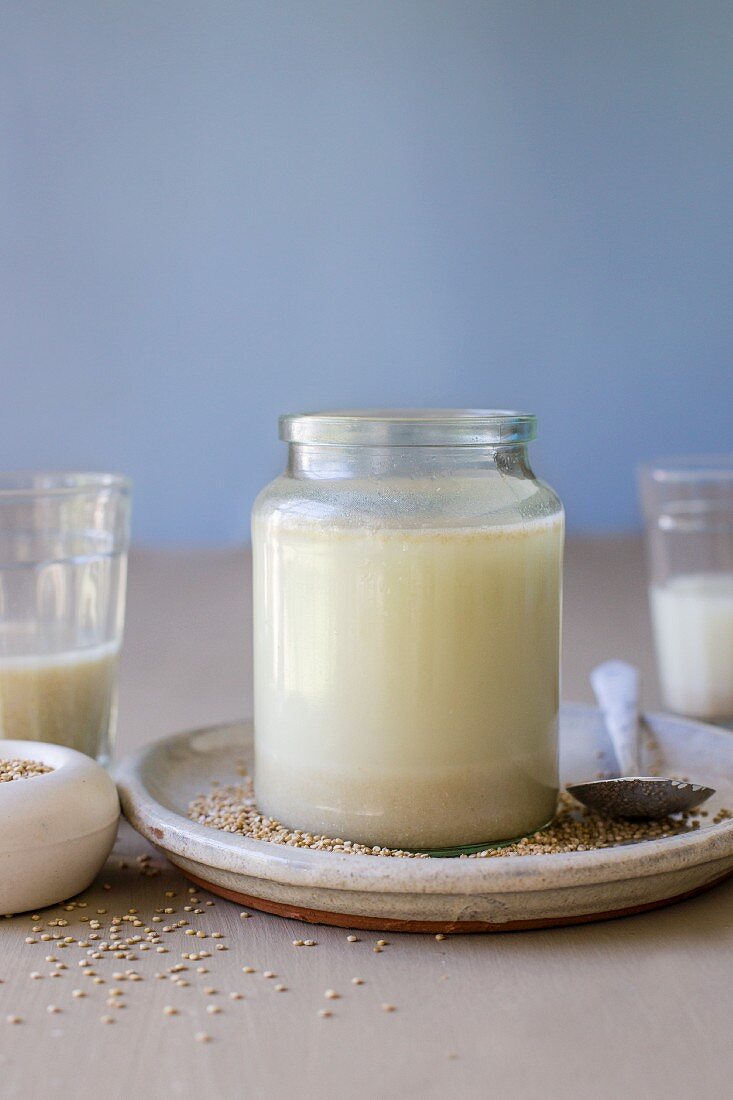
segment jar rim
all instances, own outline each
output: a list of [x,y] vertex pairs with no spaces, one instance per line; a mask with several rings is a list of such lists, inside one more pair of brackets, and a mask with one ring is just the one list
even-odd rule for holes
[[536,438],[536,416],[525,412],[499,409],[465,409],[431,408],[427,409],[346,409],[282,415],[279,419],[279,437],[287,443],[324,445],[397,447],[412,446],[474,446],[522,444]]

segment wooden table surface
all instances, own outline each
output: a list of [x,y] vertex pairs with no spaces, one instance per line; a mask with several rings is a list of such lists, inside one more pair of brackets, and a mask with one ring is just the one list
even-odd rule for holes
[[[253,1100],[444,1097],[520,1100],[716,1097],[731,1095],[733,1000],[733,882],[677,906],[646,915],[582,927],[445,939],[395,934],[381,953],[373,950],[379,935],[366,933],[350,944],[346,932],[262,915],[241,919],[239,907],[201,892],[191,913],[187,882],[124,825],[114,853],[96,884],[82,896],[85,908],[44,910],[33,934],[29,915],[6,919],[0,926],[0,1093],[3,1100],[67,1097],[247,1097]],[[119,754],[177,729],[236,719],[251,712],[251,653],[248,558],[244,551],[172,553],[137,551],[131,563],[126,642],[121,676]],[[590,702],[587,673],[600,659],[619,655],[642,666],[647,707],[658,706],[639,546],[635,539],[571,540],[567,557],[565,627],[564,698]],[[132,958],[91,960],[98,982],[78,965],[90,948],[40,941],[40,935],[90,936],[87,917],[100,922],[103,941],[113,916],[130,916],[123,939],[158,929],[163,946],[128,944]],[[107,1008],[111,989],[120,989],[123,1008]],[[152,856],[152,873],[142,873],[138,856]],[[293,939],[316,939],[313,948],[294,947]],[[203,951],[210,954],[192,962],[181,955]],[[210,1034],[210,1042],[195,1041],[200,1030]],[[339,992],[339,999],[325,999],[327,988]]]

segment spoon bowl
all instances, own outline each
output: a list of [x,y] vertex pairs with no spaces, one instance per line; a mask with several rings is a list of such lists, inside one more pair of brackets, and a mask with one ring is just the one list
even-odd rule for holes
[[639,776],[639,674],[637,669],[623,661],[611,660],[592,670],[591,681],[621,773],[621,777],[587,782],[568,786],[567,791],[580,802],[604,816],[634,819],[656,819],[693,809],[713,795],[716,791],[704,785],[671,778]]
[[602,780],[567,786],[570,794],[589,808],[606,817],[620,817],[630,819],[654,819],[690,810],[712,796],[716,791],[706,786],[677,780],[658,777],[635,777]]

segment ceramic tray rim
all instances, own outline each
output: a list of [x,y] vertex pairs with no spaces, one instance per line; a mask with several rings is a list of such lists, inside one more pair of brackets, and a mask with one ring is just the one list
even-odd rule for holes
[[[196,823],[161,804],[145,785],[145,771],[154,758],[203,733],[241,729],[245,722],[212,725],[159,739],[121,761],[114,771],[124,812],[133,827],[156,846],[183,858],[196,860],[213,868],[293,886],[325,886],[336,889],[376,892],[467,893],[532,891],[550,884],[554,889],[622,880],[675,871],[733,856],[733,819],[676,837],[655,839],[623,847],[565,854],[504,857],[500,859],[440,859],[440,879],[436,882],[436,860],[383,859],[366,855],[352,855],[293,848],[230,834]],[[729,739],[732,734],[712,726],[660,713],[645,715],[652,727],[658,722],[704,728],[706,736]],[[562,710],[597,720],[597,710],[581,704],[565,704]]]

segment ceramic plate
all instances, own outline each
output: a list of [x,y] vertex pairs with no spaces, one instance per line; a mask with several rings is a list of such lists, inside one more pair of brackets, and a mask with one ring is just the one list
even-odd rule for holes
[[[195,795],[209,790],[213,779],[225,784],[240,781],[235,762],[252,759],[252,726],[247,724],[211,728],[176,735],[153,744],[118,765],[116,776],[124,812],[134,827],[194,881],[223,896],[261,910],[313,922],[373,930],[447,932],[500,931],[576,923],[635,913],[680,900],[710,887],[733,873],[733,820],[710,825],[716,809],[733,806],[733,733],[671,716],[653,715],[646,717],[645,764],[663,774],[682,775],[717,788],[699,830],[683,835],[597,851],[490,859],[435,859],[409,860],[313,851],[247,839],[189,821],[185,812]],[[564,782],[579,781],[610,765],[610,748],[597,710],[570,704],[563,708],[561,719],[561,773]]]

